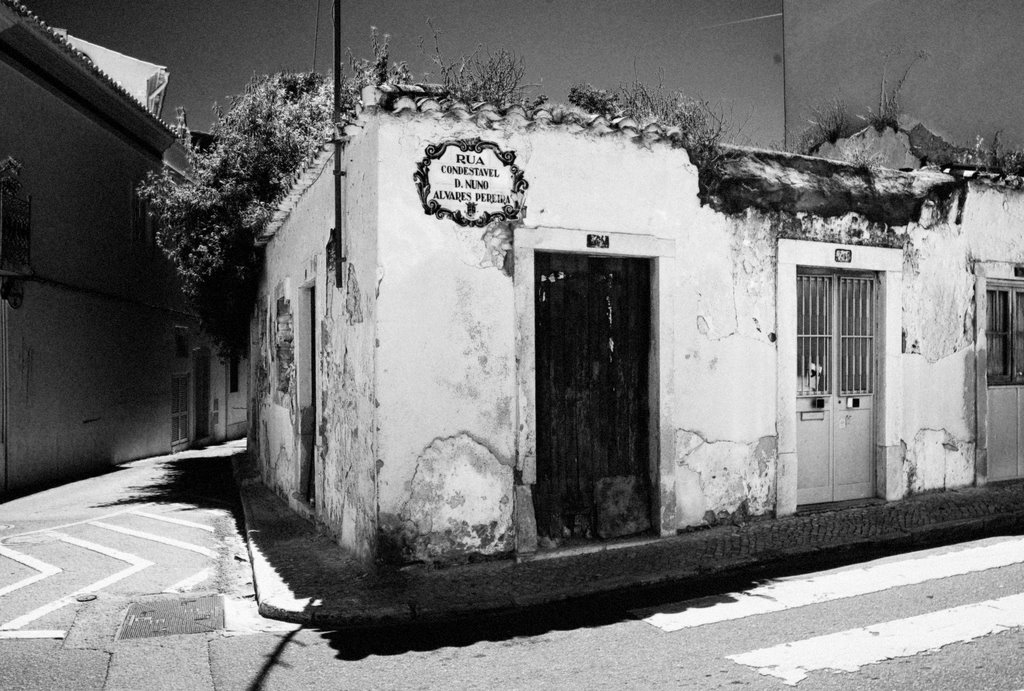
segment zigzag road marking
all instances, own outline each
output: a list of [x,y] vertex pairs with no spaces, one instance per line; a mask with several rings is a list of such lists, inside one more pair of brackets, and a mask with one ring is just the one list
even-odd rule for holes
[[169,523],[198,529],[213,533],[215,529],[210,526],[186,520],[158,514],[135,510],[131,512],[131,514]]
[[0,632],[17,630],[23,628],[27,624],[48,614],[75,602],[75,598],[80,594],[99,591],[154,564],[134,555],[88,541],[72,537],[55,531],[51,531],[57,538],[67,543],[87,549],[129,563],[130,567],[86,586],[1,625]]
[[210,549],[200,546],[155,534],[114,525],[97,521],[89,521],[88,525],[139,538],[144,539],[195,552],[211,558],[216,558],[216,553]]
[[938,611],[926,614],[784,644],[727,657],[737,663],[756,668],[759,673],[777,677],[787,684],[796,685],[812,671],[829,669],[853,673],[862,666],[898,657],[909,657],[928,650],[935,650],[952,643],[965,642],[1005,630],[1024,626],[1024,593]]
[[7,586],[0,588],[0,597],[53,575],[61,573],[62,569],[30,556],[5,547],[0,546],[0,555],[7,557],[39,572],[39,573]]
[[19,538],[42,533],[48,533],[62,530],[85,523],[91,520],[101,521],[132,512],[128,509],[119,511],[103,515],[97,518],[78,521],[40,529],[25,532],[0,538],[0,544],[5,543],[16,543],[20,541]]
[[721,596],[696,599],[687,603],[687,610],[677,613],[660,613],[647,617],[645,621],[667,632],[740,618],[872,593],[898,587],[1016,564],[1024,562],[1024,539],[1013,539],[989,545],[940,554],[885,563],[876,563],[835,573],[782,581],[727,595],[731,602],[721,602]]
[[213,571],[212,568],[206,568],[170,586],[163,591],[166,593],[177,593],[186,591],[210,577]]
[[5,639],[61,639],[65,638],[67,632],[63,630],[40,630],[10,631],[0,630],[0,640]]

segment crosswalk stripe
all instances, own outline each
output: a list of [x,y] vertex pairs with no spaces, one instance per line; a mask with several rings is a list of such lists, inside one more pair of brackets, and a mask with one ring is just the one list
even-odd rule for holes
[[155,534],[96,521],[89,521],[89,525],[135,537],[148,540],[198,553],[211,558],[216,558],[216,553],[208,548]]
[[133,509],[132,514],[159,521],[198,529],[213,533],[215,529],[210,526],[186,520],[163,515],[146,512]]
[[33,557],[2,546],[0,546],[0,555],[7,557],[39,572],[7,586],[0,588],[0,597],[53,575],[61,573],[62,569],[56,566],[47,563]]
[[1002,567],[1024,562],[1024,539],[1012,539],[989,545],[891,562],[871,563],[863,567],[832,573],[776,582],[728,595],[696,599],[687,603],[687,609],[677,613],[657,613],[642,620],[667,632],[740,618],[872,593],[893,588]]
[[954,643],[965,642],[1005,630],[1024,626],[1024,593],[938,611],[926,614],[783,644],[727,657],[737,663],[756,668],[759,673],[777,677],[790,686],[806,678],[809,672],[828,669],[853,672],[866,665],[897,657],[906,657]]
[[7,631],[20,629],[30,622],[73,603],[78,595],[101,590],[154,564],[149,561],[141,558],[118,550],[53,531],[54,536],[64,542],[100,553],[130,564],[129,568],[125,569],[77,590],[63,597],[46,604],[8,622],[0,625],[0,631]]

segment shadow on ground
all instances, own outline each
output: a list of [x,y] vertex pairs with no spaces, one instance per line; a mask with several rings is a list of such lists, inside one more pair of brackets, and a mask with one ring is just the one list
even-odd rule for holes
[[[915,551],[896,547],[866,545],[859,548],[832,553],[821,553],[750,568],[740,573],[708,579],[696,579],[652,587],[640,588],[496,614],[441,622],[413,623],[404,626],[340,631],[320,630],[320,634],[337,651],[337,659],[355,661],[372,655],[383,656],[429,651],[445,647],[465,647],[483,641],[519,644],[525,639],[552,632],[601,627],[628,621],[638,621],[655,613],[674,613],[736,601],[735,594],[784,578],[793,577]],[[955,544],[959,540],[949,539],[929,544],[928,549],[945,544]]]
[[233,473],[233,459],[246,453],[244,442],[235,442],[205,449],[191,450],[156,459],[163,472],[158,480],[150,484],[130,487],[122,498],[96,506],[109,507],[148,502],[153,503],[176,503],[187,504],[200,508],[225,509],[241,514],[241,504]]

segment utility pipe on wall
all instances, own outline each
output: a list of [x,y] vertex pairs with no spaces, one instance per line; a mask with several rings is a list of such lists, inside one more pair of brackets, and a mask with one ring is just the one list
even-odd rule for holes
[[341,113],[341,59],[340,44],[341,38],[340,25],[340,0],[333,0],[333,90],[334,158],[334,227],[332,231],[335,250],[335,265],[336,287],[343,287],[346,258],[345,244],[342,229],[342,179],[344,174],[341,165],[342,143],[339,128]]

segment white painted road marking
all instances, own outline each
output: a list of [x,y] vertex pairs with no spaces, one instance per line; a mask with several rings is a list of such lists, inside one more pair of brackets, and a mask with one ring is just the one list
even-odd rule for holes
[[186,550],[195,552],[211,558],[216,558],[216,553],[210,549],[200,546],[155,534],[96,521],[88,521],[89,525],[135,537],[152,541]]
[[0,639],[61,639],[65,638],[67,632],[62,630],[38,630],[12,631],[0,630]]
[[97,552],[130,564],[129,568],[125,569],[77,590],[68,595],[46,604],[26,614],[0,625],[0,631],[8,631],[20,629],[30,622],[68,605],[74,602],[77,595],[99,591],[152,565],[152,562],[130,554],[101,545],[69,536],[54,531],[53,535],[64,542]]
[[898,657],[906,657],[954,643],[965,642],[1013,628],[1024,627],[1024,593],[943,610],[917,616],[788,643],[727,657],[737,663],[756,668],[761,674],[779,677],[785,684],[796,685],[812,671],[830,669],[840,671],[854,672],[862,666]]
[[732,602],[721,602],[722,597],[699,598],[689,602],[686,610],[676,613],[657,613],[643,620],[667,632],[867,594],[898,587],[1006,566],[1024,562],[1024,539],[1013,539],[990,545],[886,563],[878,563],[834,573],[781,581],[724,596]]
[[214,532],[214,528],[210,526],[186,520],[163,515],[136,510],[134,510],[129,513],[151,519],[202,530],[212,533]]
[[62,569],[25,554],[0,546],[0,555],[7,557],[39,572],[33,575],[0,589],[0,597],[53,575],[61,573]]
[[212,568],[206,568],[170,586],[163,591],[166,593],[177,593],[189,590],[198,584],[204,581],[212,575]]

